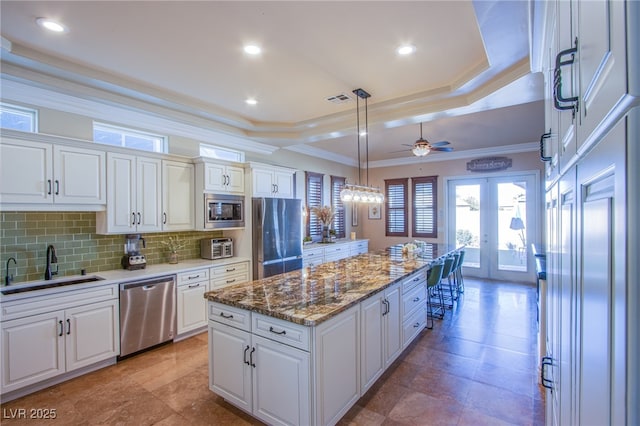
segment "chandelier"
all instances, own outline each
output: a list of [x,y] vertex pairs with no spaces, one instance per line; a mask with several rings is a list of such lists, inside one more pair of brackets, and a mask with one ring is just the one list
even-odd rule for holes
[[[356,110],[357,134],[358,160],[358,184],[346,184],[340,193],[340,197],[343,202],[370,203],[382,203],[384,200],[384,196],[379,188],[375,187],[369,186],[369,175],[368,146],[368,105],[367,100],[371,95],[361,88],[352,91],[356,96],[357,105]],[[360,156],[361,150],[360,145],[360,141],[363,134],[365,138],[366,185],[361,185],[361,160]],[[364,131],[361,133],[360,124],[360,112],[359,99],[364,99],[364,112],[365,116]]]

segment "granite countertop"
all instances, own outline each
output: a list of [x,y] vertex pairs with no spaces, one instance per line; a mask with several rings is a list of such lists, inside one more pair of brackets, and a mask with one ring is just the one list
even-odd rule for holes
[[314,326],[333,317],[370,296],[401,280],[414,272],[427,268],[434,259],[452,250],[444,246],[433,244],[431,250],[426,253],[437,253],[423,257],[402,254],[401,247],[396,246],[379,252],[372,252],[287,273],[207,292],[205,296],[208,300],[256,312],[306,326]]

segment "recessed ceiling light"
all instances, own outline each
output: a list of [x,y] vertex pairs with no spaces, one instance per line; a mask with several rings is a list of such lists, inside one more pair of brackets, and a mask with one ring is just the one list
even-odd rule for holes
[[246,99],[245,102],[246,103],[249,105],[255,105],[257,104],[257,100],[252,98],[248,98],[250,99]]
[[397,49],[397,53],[401,55],[408,55],[413,53],[416,51],[416,47],[412,45],[402,45]]
[[256,55],[260,54],[262,50],[261,49],[259,46],[255,45],[245,45],[244,48],[245,53],[252,55]]
[[36,23],[41,27],[53,32],[62,33],[68,31],[66,27],[62,24],[53,20],[46,18],[36,18]]

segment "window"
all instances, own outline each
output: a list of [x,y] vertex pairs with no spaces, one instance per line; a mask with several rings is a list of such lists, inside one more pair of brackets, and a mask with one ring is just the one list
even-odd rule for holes
[[335,213],[332,227],[335,231],[337,238],[343,238],[346,236],[345,223],[345,207],[340,197],[340,193],[344,187],[347,178],[341,177],[331,176],[331,200]]
[[94,142],[110,145],[118,146],[152,152],[167,153],[167,137],[163,136],[131,129],[94,122],[93,131]]
[[306,198],[307,206],[309,209],[306,226],[307,230],[307,235],[311,236],[313,241],[322,239],[322,224],[315,214],[311,212],[311,207],[322,207],[323,205],[322,193],[323,183],[323,175],[318,173],[309,172],[305,172],[306,180]]
[[398,179],[385,180],[386,204],[386,236],[408,236],[408,198],[407,194],[408,188],[408,178]]
[[413,200],[412,221],[413,225],[412,234],[413,237],[420,237],[437,238],[437,176],[432,176],[428,177],[422,177],[412,178],[412,188]]
[[206,144],[201,143],[199,148],[200,156],[219,159],[236,162],[243,163],[245,160],[245,156],[244,152],[226,148],[222,148],[217,146]]
[[37,132],[37,110],[17,106],[4,103],[0,103],[0,127],[2,128],[22,131],[27,132]]

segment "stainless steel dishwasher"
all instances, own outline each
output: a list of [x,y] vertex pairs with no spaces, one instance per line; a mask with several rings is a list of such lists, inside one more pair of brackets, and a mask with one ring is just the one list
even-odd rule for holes
[[120,356],[122,357],[150,347],[173,339],[176,331],[176,299],[175,276],[164,276],[157,278],[120,284]]

